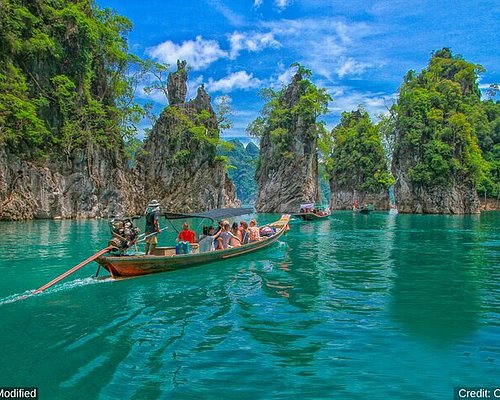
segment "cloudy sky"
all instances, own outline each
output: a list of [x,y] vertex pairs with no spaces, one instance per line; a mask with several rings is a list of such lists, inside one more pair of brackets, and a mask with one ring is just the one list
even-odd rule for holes
[[[313,71],[313,80],[318,86],[326,88],[333,98],[329,107],[330,113],[323,118],[331,129],[339,120],[341,112],[350,111],[362,105],[374,116],[389,107],[395,99],[404,74],[411,69],[419,71],[426,66],[432,52],[443,47],[450,47],[454,53],[462,55],[466,60],[483,65],[488,71],[479,78],[481,87],[500,82],[498,18],[500,14],[500,2],[477,0],[387,0],[383,1],[373,0],[199,0],[177,1],[144,0],[140,1],[108,0],[96,0],[101,7],[108,7],[130,19],[135,26],[129,36],[129,48],[140,56],[147,56],[176,68],[176,59],[186,59],[190,67],[188,98],[193,96],[198,85],[203,82],[212,99],[225,95],[229,96],[233,110],[233,128],[223,134],[228,137],[245,137],[246,126],[258,115],[263,104],[258,91],[264,87],[278,88],[290,81],[290,64],[297,61]],[[157,111],[166,105],[167,101],[158,94],[152,94],[150,99],[156,102]],[[138,93],[138,97],[146,98],[145,93]]]

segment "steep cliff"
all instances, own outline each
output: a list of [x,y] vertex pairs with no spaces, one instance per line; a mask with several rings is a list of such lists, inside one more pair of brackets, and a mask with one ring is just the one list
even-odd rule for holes
[[128,113],[125,96],[128,79],[126,72],[128,51],[125,35],[132,25],[125,18],[101,10],[91,0],[50,2],[16,1],[7,0],[2,2],[0,16],[0,140],[0,219],[62,218],[107,216],[111,213],[134,209],[133,203],[135,187],[128,181],[132,175],[126,166],[123,137]]
[[460,57],[452,55],[450,49],[443,49],[433,54],[428,67],[417,76],[413,70],[408,73],[402,86],[396,108],[397,112],[395,146],[392,169],[396,179],[395,192],[399,211],[409,213],[434,213],[457,214],[478,213],[480,204],[476,191],[477,183],[483,175],[483,161],[477,141],[474,118],[480,105],[480,92],[477,85],[477,73],[482,70],[480,66],[468,63]]
[[360,205],[373,203],[376,209],[389,209],[389,202],[387,189],[394,181],[388,170],[387,163],[379,131],[373,123],[365,110],[360,109],[356,111],[343,113],[340,123],[331,131],[331,151],[329,155],[328,168],[330,172],[330,205],[332,209],[351,209],[356,201]]
[[144,144],[142,155],[138,158],[139,172],[144,185],[144,199],[158,198],[166,210],[177,212],[201,211],[221,207],[236,206],[236,189],[226,173],[224,160],[217,156],[217,146],[220,134],[216,117],[210,99],[203,86],[199,88],[195,99],[185,102],[186,91],[182,90],[186,84],[185,63],[178,63],[178,71],[169,75],[168,92],[174,103],[164,109]]
[[216,117],[210,105],[210,99],[202,87],[195,100],[185,103],[187,88],[186,61],[179,62],[177,72],[169,76],[168,98],[171,104],[163,114],[142,151],[135,168],[130,168],[125,143],[135,135],[137,118],[142,115],[133,97],[139,74],[136,64],[131,68],[126,36],[131,27],[130,21],[108,10],[103,10],[92,0],[46,2],[23,0],[4,0],[0,7],[0,219],[65,218],[107,217],[112,214],[139,213],[150,198],[162,197],[172,208],[187,210],[201,210],[235,204],[235,190],[224,171],[224,162],[218,159],[216,153],[219,132]]
[[86,218],[107,217],[117,214],[140,212],[141,204],[137,203],[141,191],[136,186],[134,171],[128,169],[119,151],[97,149],[90,147],[82,150],[75,150],[67,161],[57,163],[52,162],[42,166],[7,151],[4,146],[0,150],[0,220],[17,220],[39,218]]
[[320,200],[318,175],[317,136],[318,129],[316,118],[325,111],[329,96],[321,89],[317,89],[304,75],[310,75],[310,71],[305,70],[301,67],[293,78],[291,83],[279,92],[269,92],[270,101],[263,108],[262,116],[252,123],[248,130],[261,137],[259,159],[256,175],[258,190],[256,201],[256,209],[260,212],[292,212],[297,210],[300,203]]

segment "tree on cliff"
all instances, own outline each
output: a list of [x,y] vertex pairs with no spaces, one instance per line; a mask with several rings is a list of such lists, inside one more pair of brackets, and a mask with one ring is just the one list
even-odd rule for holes
[[12,151],[39,158],[54,157],[64,153],[68,155],[74,148],[83,147],[89,142],[109,147],[115,144],[122,145],[123,137],[134,132],[136,119],[141,110],[131,100],[133,96],[133,86],[127,73],[130,59],[125,36],[131,28],[131,22],[107,9],[99,9],[92,0],[46,2],[22,0],[3,0],[0,5],[0,143],[5,143]]
[[269,88],[262,91],[263,98],[267,101],[262,110],[260,116],[251,123],[247,129],[249,133],[260,138],[260,154],[256,174],[258,189],[256,207],[258,211],[269,212],[293,211],[303,201],[319,201],[317,149],[317,140],[319,131],[322,125],[316,119],[327,111],[328,102],[331,98],[324,89],[316,87],[309,79],[312,75],[311,71],[298,64],[291,64],[297,67],[297,71],[289,85],[277,91]]
[[353,201],[365,201],[365,194],[378,194],[382,192],[383,197],[387,189],[395,181],[389,172],[379,129],[374,125],[366,111],[361,108],[355,111],[342,113],[341,122],[332,130],[330,138],[323,136],[321,141],[323,149],[330,153],[325,157],[327,168],[330,175],[330,186],[333,200],[340,192],[347,194],[347,198],[341,204],[335,199],[331,205],[335,208],[345,208],[352,207]]
[[484,178],[479,182],[478,189],[478,194],[487,197],[496,198],[500,198],[500,102],[490,99],[482,102],[482,106],[475,115],[476,117],[476,128],[479,144],[481,148],[486,165],[486,172]]
[[476,115],[481,106],[479,89],[477,83],[478,73],[485,71],[480,65],[469,63],[459,56],[453,55],[449,48],[444,48],[433,54],[427,68],[418,74],[411,70],[406,74],[395,109],[397,114],[395,149],[393,161],[393,170],[396,177],[396,191],[398,202],[403,204],[403,211],[414,212],[449,212],[454,213],[475,212],[479,206],[475,192],[476,185],[484,178],[485,165],[476,136]]

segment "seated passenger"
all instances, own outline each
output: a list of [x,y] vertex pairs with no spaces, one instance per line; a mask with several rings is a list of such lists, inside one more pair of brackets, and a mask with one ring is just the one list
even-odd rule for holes
[[226,220],[220,220],[219,222],[218,220],[218,225],[214,235],[213,237],[214,239],[214,246],[215,250],[219,250],[222,249],[221,244],[221,243],[218,239],[220,235],[224,230],[224,225],[228,223]]
[[223,231],[219,233],[217,240],[218,244],[217,249],[227,249],[229,246],[230,239],[233,238],[239,241],[238,237],[237,237],[231,233],[231,227],[227,221],[224,221],[227,223],[225,223]]
[[214,241],[214,237],[215,229],[212,227],[207,226],[203,227],[203,232],[201,236],[200,234],[199,241],[199,251],[202,252],[206,252],[215,250]]
[[183,226],[183,230],[179,233],[177,240],[179,241],[183,241],[191,243],[196,243],[196,234],[194,231],[190,230],[190,225],[186,222],[181,226]]
[[250,225],[248,229],[249,237],[249,242],[253,242],[260,241],[261,239],[259,229],[256,225],[256,221],[257,220],[253,219],[250,221]]
[[238,228],[238,223],[234,222],[232,225],[231,233],[234,235],[230,239],[229,245],[232,247],[236,247],[241,246],[242,242],[242,236],[240,231]]
[[242,244],[247,244],[249,243],[249,239],[248,224],[244,221],[240,221],[240,229]]

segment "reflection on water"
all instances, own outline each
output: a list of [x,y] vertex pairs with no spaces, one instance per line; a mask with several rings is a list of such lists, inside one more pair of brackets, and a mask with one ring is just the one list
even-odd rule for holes
[[[499,361],[500,257],[499,214],[491,213],[477,217],[410,216],[374,213],[367,216],[340,211],[324,222],[292,222],[291,229],[279,243],[264,251],[188,270],[115,281],[96,281],[89,277],[95,269],[81,270],[65,283],[50,289],[46,294],[10,304],[0,305],[2,328],[0,375],[10,386],[37,385],[51,398],[129,399],[144,398],[297,398],[350,398],[405,399],[422,398],[421,388],[425,386],[427,398],[448,398],[454,385],[496,384]],[[39,286],[104,246],[108,236],[106,221],[36,221],[3,224],[4,240],[0,254],[0,295],[1,299]],[[176,235],[172,230],[160,238],[161,243],[171,242]],[[273,215],[259,216],[261,224],[276,219]],[[20,234],[26,239],[19,245]]]
[[391,292],[391,316],[412,333],[427,339],[442,342],[452,343],[456,340],[474,332],[477,328],[480,305],[479,296],[481,276],[484,272],[482,264],[475,254],[481,245],[476,234],[477,220],[470,218],[453,218],[445,217],[440,219],[426,218],[430,229],[423,229],[421,221],[414,218],[407,218],[403,229],[397,231],[395,239],[399,244],[393,252],[396,266],[394,282]]

